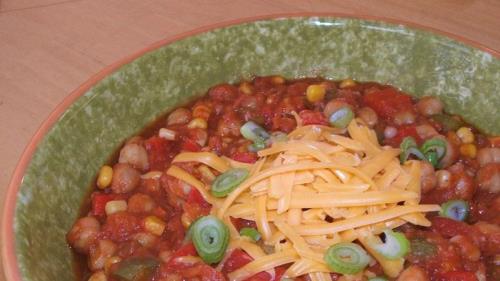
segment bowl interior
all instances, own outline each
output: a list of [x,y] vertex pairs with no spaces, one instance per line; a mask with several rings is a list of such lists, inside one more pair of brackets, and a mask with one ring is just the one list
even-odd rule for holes
[[22,182],[17,200],[14,221],[15,250],[21,275],[24,281],[73,280],[74,276],[70,250],[65,241],[65,235],[78,215],[79,207],[98,169],[123,141],[161,114],[202,94],[212,85],[226,81],[232,82],[255,75],[281,74],[288,78],[319,76],[335,79],[350,77],[360,80],[370,80],[394,85],[418,96],[437,95],[444,101],[448,112],[461,114],[467,120],[486,132],[500,135],[500,96],[496,92],[500,87],[500,60],[490,54],[436,34],[403,26],[373,21],[328,17],[294,18],[265,20],[226,27],[184,38],[143,55],[100,81],[86,92],[64,113],[38,146]]

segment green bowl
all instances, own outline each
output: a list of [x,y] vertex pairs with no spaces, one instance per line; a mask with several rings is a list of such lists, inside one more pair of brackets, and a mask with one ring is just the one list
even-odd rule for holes
[[2,227],[3,259],[8,281],[36,281],[73,280],[72,255],[64,237],[78,216],[79,208],[98,169],[120,145],[123,141],[160,115],[201,95],[211,86],[224,81],[233,82],[256,75],[281,74],[288,78],[319,76],[335,79],[350,77],[359,80],[370,80],[394,85],[417,96],[430,95],[439,96],[445,103],[447,112],[459,114],[482,130],[491,134],[500,134],[500,96],[497,92],[500,88],[500,62],[499,55],[480,47],[465,44],[455,39],[417,28],[379,21],[325,16],[320,17],[268,18],[221,25],[212,29],[199,30],[168,40],[160,42],[104,70],[70,95],[56,110],[37,133],[19,163],[9,188]]

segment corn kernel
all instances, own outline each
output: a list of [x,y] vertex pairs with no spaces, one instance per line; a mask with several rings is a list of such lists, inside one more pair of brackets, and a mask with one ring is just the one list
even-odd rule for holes
[[456,132],[457,135],[460,139],[462,143],[467,144],[473,143],[475,139],[474,135],[469,127],[460,127]]
[[192,219],[187,215],[188,214],[184,212],[181,216],[181,222],[185,229],[188,229],[192,222]]
[[477,147],[473,144],[462,144],[460,147],[460,153],[464,156],[471,158],[475,158],[477,153]]
[[117,263],[121,262],[122,259],[118,256],[113,256],[107,259],[106,260],[104,266],[104,272],[108,274],[111,274],[111,269],[112,265]]
[[306,93],[306,97],[308,101],[312,103],[320,101],[324,99],[326,92],[326,90],[324,86],[322,85],[309,85],[307,88]]
[[344,88],[351,87],[356,85],[356,82],[353,80],[349,78],[350,79],[346,79],[341,82],[339,86],[340,88]]
[[248,95],[252,94],[252,87],[249,82],[244,82],[242,83],[241,83],[239,87],[239,91],[243,93]]
[[164,128],[161,128],[158,133],[159,137],[163,138],[167,140],[175,140],[176,134],[176,132],[172,130]]
[[103,189],[107,188],[111,183],[113,174],[113,168],[107,165],[103,165],[105,166],[102,166],[99,172],[97,183],[98,188]]
[[189,123],[187,127],[191,129],[195,128],[206,129],[207,127],[207,121],[201,118],[195,118]]
[[273,76],[272,78],[272,82],[275,84],[281,84],[285,83],[285,79],[281,76]]
[[144,229],[151,233],[158,236],[162,235],[166,227],[166,223],[162,220],[159,218],[155,216],[149,216],[144,219]]
[[107,202],[105,206],[105,211],[108,216],[115,213],[122,211],[126,211],[127,209],[127,202],[124,200],[113,200],[108,202]]

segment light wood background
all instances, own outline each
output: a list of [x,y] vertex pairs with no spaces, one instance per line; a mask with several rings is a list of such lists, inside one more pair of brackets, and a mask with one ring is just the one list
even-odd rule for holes
[[[396,0],[338,0],[309,1],[287,0],[270,1],[260,0],[194,0],[0,0],[0,202],[3,203],[6,186],[23,150],[36,130],[52,110],[75,88],[104,67],[127,55],[164,38],[210,24],[245,17],[277,13],[298,12],[336,12],[379,16],[416,23],[453,33],[478,42],[500,52],[500,0],[420,0],[416,1]],[[0,266],[0,281],[4,279]]]

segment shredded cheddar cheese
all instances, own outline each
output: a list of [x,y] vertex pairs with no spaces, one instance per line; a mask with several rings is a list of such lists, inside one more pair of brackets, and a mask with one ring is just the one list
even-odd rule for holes
[[[274,143],[269,147],[258,152],[259,160],[251,165],[234,161],[208,152],[194,153],[180,153],[172,163],[191,161],[201,163],[221,173],[231,168],[247,168],[251,175],[221,200],[210,195],[208,186],[176,166],[172,166],[166,173],[194,186],[213,207],[211,212],[230,225],[231,243],[226,255],[236,248],[240,248],[249,254],[254,260],[228,275],[231,280],[243,280],[259,272],[268,271],[279,265],[291,264],[283,276],[290,279],[307,273],[311,280],[330,280],[329,269],[323,258],[325,251],[335,243],[357,241],[380,263],[387,276],[395,277],[403,270],[404,259],[388,260],[376,252],[371,246],[373,242],[380,242],[378,235],[386,228],[392,229],[407,223],[425,226],[431,225],[423,214],[440,210],[439,205],[420,205],[420,175],[421,171],[420,161],[409,161],[402,166],[398,161],[399,149],[381,146],[378,142],[374,131],[363,125],[361,121],[355,119],[343,130],[318,125],[300,126],[288,135],[288,141]],[[256,244],[239,236],[230,218],[239,218],[254,221],[268,250],[264,251]]]

